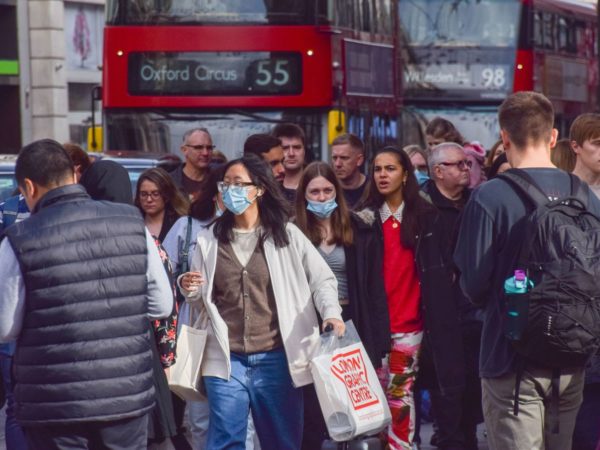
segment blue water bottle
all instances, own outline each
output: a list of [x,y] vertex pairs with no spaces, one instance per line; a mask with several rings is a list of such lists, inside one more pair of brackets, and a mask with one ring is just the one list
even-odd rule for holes
[[525,271],[517,269],[512,277],[505,279],[504,288],[506,303],[506,310],[505,333],[506,337],[511,340],[516,341],[520,340],[524,329],[527,324],[529,305],[528,293],[533,284],[527,277]]

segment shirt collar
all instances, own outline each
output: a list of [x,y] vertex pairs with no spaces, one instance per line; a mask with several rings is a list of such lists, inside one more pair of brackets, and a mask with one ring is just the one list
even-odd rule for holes
[[393,216],[398,222],[402,223],[402,218],[404,206],[404,202],[402,202],[398,209],[397,209],[395,213],[392,213],[387,203],[385,201],[380,208],[379,212],[382,224],[386,222],[389,218]]

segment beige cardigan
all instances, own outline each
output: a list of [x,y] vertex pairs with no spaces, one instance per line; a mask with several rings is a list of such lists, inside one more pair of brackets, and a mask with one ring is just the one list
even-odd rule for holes
[[[317,310],[323,319],[341,319],[341,308],[339,304],[336,278],[314,246],[294,224],[288,224],[286,230],[291,244],[279,249],[270,238],[265,241],[264,248],[277,308],[277,312],[281,334],[291,377],[295,386],[298,387],[312,383],[309,364],[318,343],[319,333],[317,318]],[[212,228],[202,229],[197,236],[197,243],[190,270],[201,272],[205,282],[197,292],[188,292],[181,289],[193,309],[200,314],[200,327],[207,330],[207,341],[202,364],[202,375],[230,379],[230,355],[227,326],[220,316],[212,299],[218,244]]]

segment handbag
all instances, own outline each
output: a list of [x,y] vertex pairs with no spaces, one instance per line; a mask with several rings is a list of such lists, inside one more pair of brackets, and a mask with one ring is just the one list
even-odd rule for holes
[[[206,399],[201,387],[201,369],[203,356],[207,338],[207,333],[206,329],[200,329],[196,327],[200,321],[200,314],[193,326],[186,324],[181,324],[178,334],[177,341],[177,358],[175,364],[170,367],[168,383],[170,390],[181,398],[186,401],[202,401]],[[190,322],[193,313],[190,310]]]
[[[352,322],[348,320],[345,333],[341,338],[330,332],[321,335],[319,347],[311,361],[311,371],[317,395],[329,434],[335,442],[349,441],[360,436],[376,434],[391,423],[391,413],[383,390],[376,373]],[[374,448],[365,446],[352,448]]]
[[[192,217],[188,215],[187,225],[186,238],[183,246],[179,248],[178,257],[179,265],[179,269],[176,275],[175,274],[175,279],[178,280],[179,276],[189,271],[189,264],[188,260],[192,229]],[[176,300],[179,307],[185,301],[184,297],[180,290],[181,289],[176,289]]]

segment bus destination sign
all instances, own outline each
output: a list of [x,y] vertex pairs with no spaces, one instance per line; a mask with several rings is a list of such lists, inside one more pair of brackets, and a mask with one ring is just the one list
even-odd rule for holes
[[302,91],[302,65],[300,53],[286,52],[138,52],[129,54],[128,65],[128,90],[131,95],[191,96],[195,95],[214,96],[299,95]]

